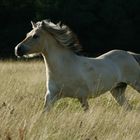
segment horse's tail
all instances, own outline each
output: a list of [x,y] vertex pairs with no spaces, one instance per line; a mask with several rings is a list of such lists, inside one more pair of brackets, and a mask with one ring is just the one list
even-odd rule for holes
[[140,65],[140,54],[138,54],[131,52],[127,52],[132,55],[139,65]]

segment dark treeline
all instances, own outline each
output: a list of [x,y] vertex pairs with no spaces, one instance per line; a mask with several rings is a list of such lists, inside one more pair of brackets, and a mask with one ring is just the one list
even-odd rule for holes
[[93,56],[100,54],[112,49],[120,49],[132,51],[140,53],[140,48],[139,50],[140,42],[140,0],[134,0],[136,1],[128,0],[83,0],[23,0],[25,1],[17,0],[1,0],[0,5],[0,57],[14,57],[14,48],[16,44],[24,38],[27,32],[31,30],[30,20],[36,21],[44,19],[50,19],[54,22],[62,21],[63,23],[68,25],[77,35],[83,47],[83,49],[86,55]]

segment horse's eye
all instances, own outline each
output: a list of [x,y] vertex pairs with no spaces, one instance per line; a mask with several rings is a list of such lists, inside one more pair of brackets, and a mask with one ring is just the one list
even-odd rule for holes
[[33,39],[35,39],[39,38],[39,36],[35,34],[34,36],[33,34]]

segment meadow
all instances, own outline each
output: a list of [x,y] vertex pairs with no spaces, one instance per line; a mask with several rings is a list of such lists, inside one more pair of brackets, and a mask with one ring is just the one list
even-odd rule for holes
[[133,111],[124,111],[121,107],[117,105],[110,93],[107,93],[97,98],[89,100],[90,108],[87,112],[84,112],[81,107],[79,102],[75,99],[66,98],[61,100],[57,102],[51,111],[47,113],[42,113],[43,111],[44,98],[46,89],[45,82],[45,67],[43,61],[12,61],[0,61],[0,140],[140,140],[140,94],[138,93],[130,87],[127,88],[126,95],[130,103],[133,107]]

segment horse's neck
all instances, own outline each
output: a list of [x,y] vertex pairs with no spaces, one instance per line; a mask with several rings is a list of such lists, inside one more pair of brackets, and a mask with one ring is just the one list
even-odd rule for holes
[[73,66],[78,56],[69,50],[61,48],[62,49],[58,48],[57,49],[49,51],[50,52],[44,52],[43,56],[46,64],[45,64],[50,76],[52,75],[53,77],[56,76],[60,76],[64,74],[71,66],[72,68],[72,64]]

